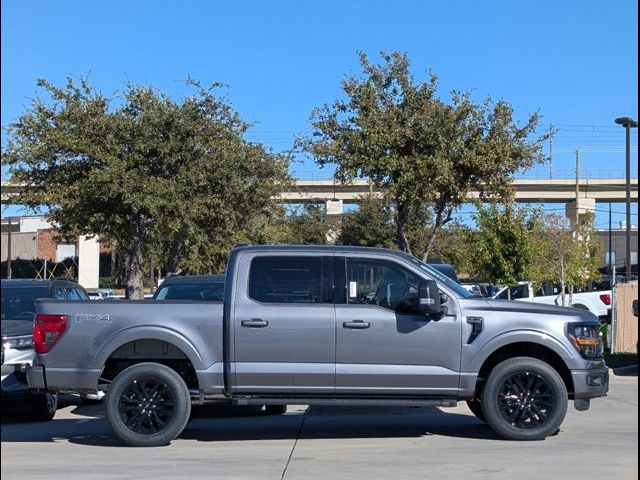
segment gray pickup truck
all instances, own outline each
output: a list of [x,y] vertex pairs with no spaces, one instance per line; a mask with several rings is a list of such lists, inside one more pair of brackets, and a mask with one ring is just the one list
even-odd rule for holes
[[506,439],[539,440],[558,431],[572,399],[577,410],[588,410],[590,399],[607,394],[609,373],[602,356],[598,319],[588,311],[537,304],[476,298],[442,273],[410,256],[396,251],[351,247],[281,246],[240,246],[230,253],[223,301],[71,302],[39,299],[34,334],[37,361],[27,373],[33,389],[81,393],[106,392],[105,413],[115,435],[128,446],[164,446],[181,433],[188,421],[192,404],[221,401],[238,405],[282,406],[287,404],[421,406],[455,406],[458,401],[466,401],[474,414]]

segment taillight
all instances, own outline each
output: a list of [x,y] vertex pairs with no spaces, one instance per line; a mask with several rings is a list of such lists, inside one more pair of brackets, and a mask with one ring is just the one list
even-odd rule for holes
[[599,297],[604,304],[608,306],[611,305],[611,295],[609,294],[603,294],[599,295]]
[[35,319],[35,325],[33,331],[33,341],[35,352],[39,354],[48,353],[51,349],[59,340],[66,330],[68,326],[68,315],[62,315],[36,314]]

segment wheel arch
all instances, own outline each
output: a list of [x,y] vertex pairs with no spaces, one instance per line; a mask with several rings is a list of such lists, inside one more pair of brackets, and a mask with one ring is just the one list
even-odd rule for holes
[[574,387],[570,369],[561,355],[551,347],[532,341],[518,341],[503,345],[496,349],[485,358],[479,369],[479,373],[476,382],[476,395],[479,395],[482,390],[483,385],[493,368],[503,361],[515,357],[531,357],[543,361],[548,364],[557,371],[563,380],[570,395],[574,393]]

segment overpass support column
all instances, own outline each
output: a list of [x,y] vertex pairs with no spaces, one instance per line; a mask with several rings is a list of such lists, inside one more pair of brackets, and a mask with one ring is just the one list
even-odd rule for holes
[[340,225],[339,221],[341,216],[344,212],[342,200],[325,200],[325,206],[326,210],[325,210],[327,217],[327,221],[331,224],[331,228],[327,235],[327,239],[328,243],[333,244],[336,240],[340,232]]
[[79,268],[78,277],[79,284],[83,287],[89,289],[99,288],[99,270],[100,246],[98,236],[88,236],[84,235],[79,238],[78,245]]
[[566,204],[565,210],[566,214],[570,221],[572,226],[582,223],[584,218],[586,214],[591,213],[595,213],[596,203],[595,199],[589,198],[578,198],[578,199]]

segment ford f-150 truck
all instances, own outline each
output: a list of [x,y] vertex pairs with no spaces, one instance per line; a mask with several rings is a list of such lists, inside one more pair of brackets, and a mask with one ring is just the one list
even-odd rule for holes
[[239,246],[230,253],[223,301],[70,302],[40,299],[36,305],[37,321],[33,334],[37,360],[28,372],[31,388],[64,392],[91,393],[106,390],[105,406],[107,419],[116,437],[130,446],[166,445],[186,428],[192,404],[226,402],[238,405],[276,405],[299,404],[342,405],[453,406],[465,400],[474,414],[505,438],[520,440],[542,439],[556,432],[564,419],[570,399],[577,410],[588,410],[590,399],[607,394],[609,374],[602,356],[598,319],[588,311],[537,304],[476,298],[448,277],[411,256],[397,251],[355,247],[267,246]]

